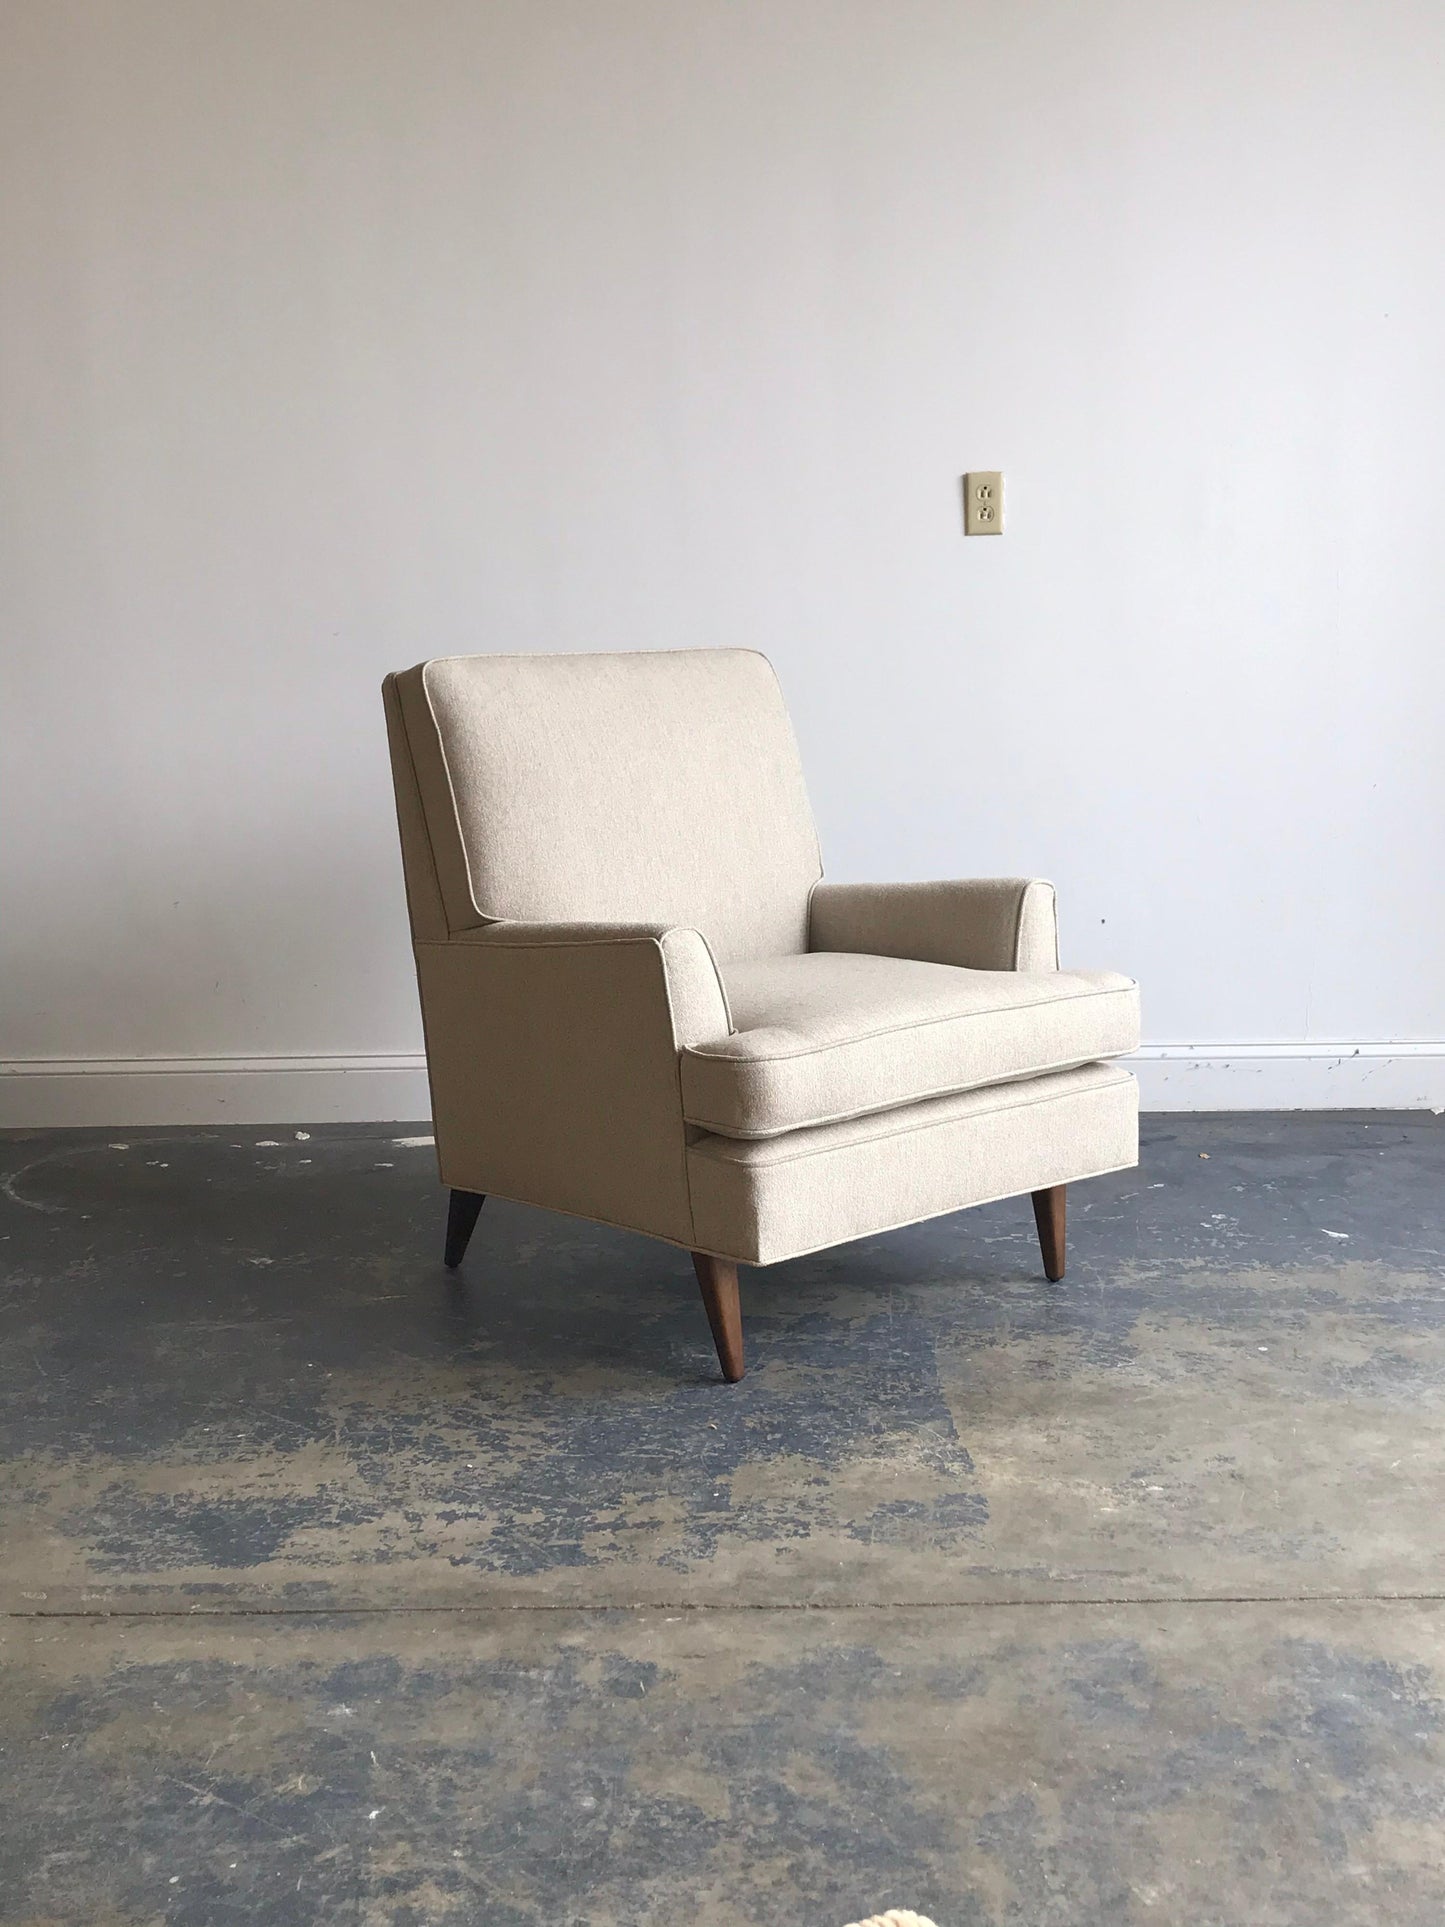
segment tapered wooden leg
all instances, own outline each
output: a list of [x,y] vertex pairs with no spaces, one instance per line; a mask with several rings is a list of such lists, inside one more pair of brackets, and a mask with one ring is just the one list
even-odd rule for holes
[[724,1378],[731,1383],[739,1381],[744,1375],[744,1354],[737,1269],[734,1263],[704,1254],[693,1253],[693,1260]]
[[1066,1186],[1058,1185],[1031,1193],[1046,1278],[1053,1283],[1062,1280],[1065,1270],[1066,1238]]
[[485,1195],[452,1188],[450,1195],[444,1261],[447,1268],[456,1268],[462,1261],[485,1199]]

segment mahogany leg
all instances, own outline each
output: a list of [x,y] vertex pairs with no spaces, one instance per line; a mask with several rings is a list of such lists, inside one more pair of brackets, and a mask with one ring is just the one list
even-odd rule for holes
[[452,1188],[450,1195],[444,1259],[447,1268],[453,1269],[461,1264],[481,1209],[485,1201],[485,1195]]
[[744,1354],[737,1269],[735,1263],[701,1253],[692,1253],[693,1261],[724,1378],[729,1384],[739,1381],[744,1375]]
[[1065,1270],[1067,1186],[1059,1185],[1036,1191],[1031,1194],[1045,1274],[1049,1281],[1056,1282],[1063,1278]]

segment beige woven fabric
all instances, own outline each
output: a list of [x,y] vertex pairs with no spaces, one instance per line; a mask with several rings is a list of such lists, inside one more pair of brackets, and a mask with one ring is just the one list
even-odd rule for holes
[[1131,1051],[1139,1042],[1139,996],[1135,983],[1114,973],[967,969],[891,956],[812,953],[725,966],[722,972],[732,1016],[733,1034],[685,1050],[682,1062],[684,1113],[691,1124],[733,1137],[768,1137],[1010,1079],[1055,1071]]
[[1059,963],[1055,891],[1043,880],[1011,878],[895,883],[819,884],[811,897],[809,948],[818,951],[851,951],[956,965],[974,969],[1043,971],[1056,969]]
[[806,948],[809,891],[822,873],[817,840],[794,737],[774,672],[764,656],[740,649],[613,654],[454,657],[434,660],[395,678],[447,914],[454,930],[487,920],[643,922],[696,928],[721,959],[780,954]]
[[1135,1162],[1137,1094],[1127,1074],[1096,1062],[1137,1042],[1137,993],[1128,979],[1058,971],[1053,887],[1027,878],[890,885],[825,885],[795,743],[771,666],[748,650],[656,653],[443,658],[387,679],[384,694],[441,1174],[445,1183],[597,1219],[736,1260],[767,1263],[992,1198],[1069,1181]]
[[1131,1166],[1138,1161],[1138,1090],[1127,1070],[1097,1063],[1050,1077],[1032,1078],[768,1139],[744,1140],[713,1135],[699,1137],[688,1150],[688,1170],[696,1247],[750,1263],[768,1264],[977,1204]]
[[444,1182],[458,1188],[507,1197],[635,1229],[693,1246],[677,1066],[682,1046],[727,1032],[726,1010],[712,957],[697,931],[648,926],[498,924],[450,942],[416,944],[439,1163]]

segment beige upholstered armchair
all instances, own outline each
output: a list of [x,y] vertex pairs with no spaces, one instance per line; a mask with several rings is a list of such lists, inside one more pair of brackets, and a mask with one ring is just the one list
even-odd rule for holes
[[744,1373],[737,1265],[772,1263],[981,1202],[1032,1192],[1047,1277],[1064,1273],[1065,1184],[1136,1162],[1138,1097],[1130,1074],[1108,1061],[1138,1044],[1138,988],[1123,975],[1059,970],[1053,887],[1018,878],[906,884],[827,885],[791,727],[771,665],[754,652],[699,650],[659,653],[459,657],[435,660],[386,679],[385,696],[441,1177],[451,1192],[445,1263],[459,1265],[487,1192],[643,1232],[691,1252],[725,1378]]

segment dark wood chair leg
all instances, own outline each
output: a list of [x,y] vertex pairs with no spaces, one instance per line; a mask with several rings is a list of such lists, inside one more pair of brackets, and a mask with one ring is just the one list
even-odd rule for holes
[[1062,1280],[1065,1271],[1066,1237],[1066,1186],[1060,1185],[1032,1192],[1032,1200],[1046,1278],[1053,1283]]
[[452,1188],[450,1195],[444,1259],[445,1267],[453,1269],[461,1264],[480,1212],[485,1201],[485,1195]]
[[724,1379],[732,1384],[744,1376],[744,1354],[737,1269],[735,1263],[700,1253],[692,1253],[693,1261]]

